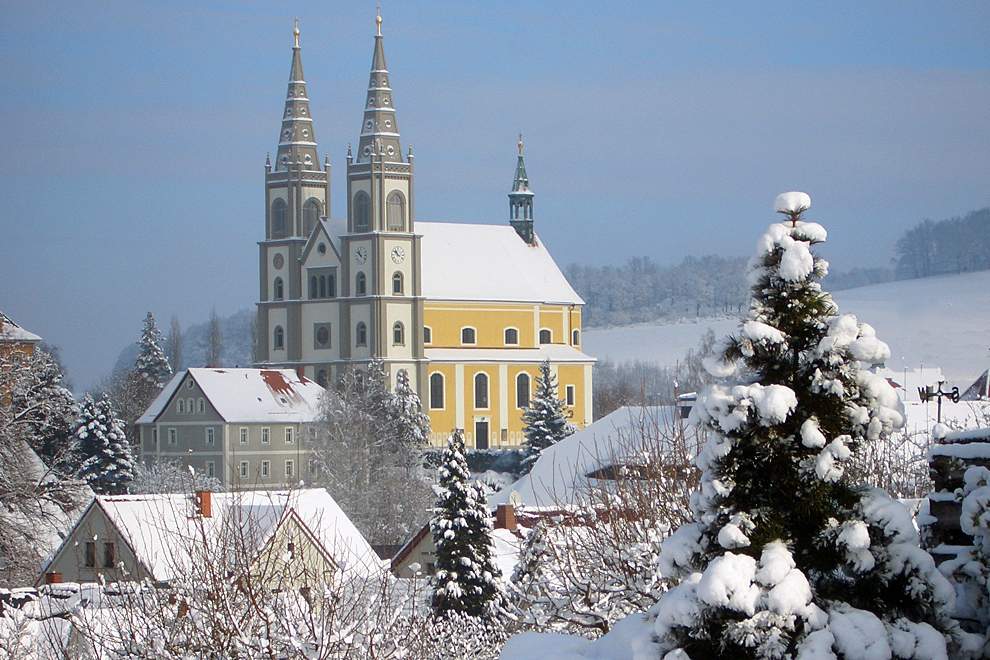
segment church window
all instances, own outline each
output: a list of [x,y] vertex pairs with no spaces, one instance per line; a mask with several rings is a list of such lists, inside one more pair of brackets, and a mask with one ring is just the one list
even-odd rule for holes
[[329,383],[327,370],[322,369],[317,372],[316,378],[317,384],[324,388],[327,388]]
[[326,277],[322,275],[319,278],[319,298],[326,298]]
[[356,295],[361,296],[366,295],[366,277],[364,272],[358,272],[356,276],[355,283],[355,291]]
[[489,406],[489,379],[487,374],[483,372],[479,372],[475,377],[474,384],[475,409],[487,409]]
[[353,219],[355,231],[359,232],[368,231],[370,226],[370,197],[363,191],[359,191],[354,198],[354,214]]
[[281,326],[277,326],[274,330],[273,340],[273,344],[274,350],[284,350],[284,341],[285,341],[283,328]]
[[320,324],[316,326],[315,334],[316,346],[318,348],[330,348],[331,337],[330,324]]
[[566,405],[571,406],[575,405],[575,385],[567,385],[565,389],[566,393]]
[[516,407],[521,409],[529,407],[530,403],[530,376],[526,373],[520,373],[516,379]]
[[274,281],[274,300],[279,301],[283,299],[284,295],[284,286],[283,281],[281,277],[277,277]]
[[320,213],[320,204],[315,198],[311,198],[303,205],[304,229],[304,235],[309,238],[317,224]]
[[475,328],[470,327],[466,327],[461,329],[461,344],[472,345],[476,344],[476,332]]
[[395,272],[392,279],[392,289],[393,295],[403,295],[403,276],[401,272]]
[[580,331],[575,328],[572,332],[572,345],[576,346],[580,344]]
[[287,207],[285,201],[279,198],[273,202],[271,211],[272,221],[272,239],[282,239],[286,237],[286,227]]
[[329,298],[333,298],[336,297],[335,288],[335,278],[333,274],[327,275],[327,293]]
[[318,288],[318,280],[315,275],[310,277],[310,299],[317,299],[319,291]]
[[387,199],[387,211],[388,229],[391,231],[402,231],[405,225],[404,222],[404,200],[402,195],[397,192],[392,192]]
[[519,334],[518,329],[514,328],[507,328],[504,332],[504,343],[507,345],[519,345]]
[[432,344],[432,329],[429,327],[423,327],[423,339],[425,344]]
[[552,343],[552,331],[548,329],[541,329],[539,333],[539,344],[548,344]]
[[405,345],[404,334],[404,325],[400,322],[396,322],[393,327],[393,345]]
[[430,409],[444,409],[444,378],[441,373],[437,372],[430,375]]
[[364,322],[359,322],[356,327],[356,333],[355,331],[356,341],[356,346],[367,346],[367,327]]

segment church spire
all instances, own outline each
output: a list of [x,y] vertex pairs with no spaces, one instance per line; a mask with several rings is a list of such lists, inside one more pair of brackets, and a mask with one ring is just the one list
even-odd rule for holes
[[533,202],[534,194],[530,189],[523,156],[523,146],[522,135],[520,132],[518,146],[519,152],[512,190],[509,194],[510,210],[510,223],[524,241],[531,245],[535,243],[533,227]]
[[399,135],[383,47],[383,37],[381,31],[382,18],[379,11],[376,20],[377,32],[369,85],[362,126],[356,159],[358,163],[368,162],[372,156],[380,157],[386,162],[403,162]]
[[285,171],[291,166],[307,170],[319,170],[318,156],[314,129],[309,106],[300,54],[298,20],[293,33],[295,39],[286,100],[281,126],[278,150],[275,165],[275,172]]

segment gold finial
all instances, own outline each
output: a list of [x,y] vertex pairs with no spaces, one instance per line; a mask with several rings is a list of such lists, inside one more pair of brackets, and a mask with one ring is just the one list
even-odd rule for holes
[[382,20],[380,13],[380,3],[377,6],[377,18],[376,16],[377,32],[378,36],[382,36],[381,28]]
[[523,154],[523,144],[522,135],[520,132],[519,136],[519,140],[518,144],[519,154],[521,157]]
[[300,32],[298,28],[298,19],[296,16],[295,21],[295,27],[293,32],[295,39],[295,47],[298,48],[299,46],[299,38]]

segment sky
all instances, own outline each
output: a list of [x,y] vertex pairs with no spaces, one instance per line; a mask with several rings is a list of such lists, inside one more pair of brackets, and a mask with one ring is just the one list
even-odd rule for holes
[[[803,190],[813,198],[809,216],[831,232],[823,252],[837,270],[889,264],[897,236],[920,220],[955,217],[990,204],[990,2],[968,2],[472,2],[383,2],[385,49],[400,133],[416,154],[416,221],[506,223],[519,132],[523,134],[538,233],[559,264],[621,264],[634,255],[673,265],[689,255],[748,255],[765,226],[775,220],[771,202],[780,191]],[[166,328],[173,313],[186,326],[251,307],[258,299],[258,246],[264,230],[263,163],[276,149],[297,16],[316,139],[331,160],[331,215],[342,217],[346,145],[357,142],[374,42],[375,2],[216,0],[158,2],[7,0],[0,9],[0,311],[59,348],[78,391],[110,371],[122,347],[137,340],[147,310]]]

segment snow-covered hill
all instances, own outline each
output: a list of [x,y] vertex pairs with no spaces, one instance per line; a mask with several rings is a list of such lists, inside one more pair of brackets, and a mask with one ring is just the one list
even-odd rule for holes
[[[892,355],[888,365],[894,369],[939,366],[950,385],[969,386],[990,364],[990,271],[979,272],[893,282],[837,292],[833,295],[841,311],[855,314],[860,320],[874,326],[879,337],[890,345]],[[607,329],[585,329],[583,348],[589,355],[614,361],[643,360],[670,365],[683,358],[688,349],[696,347],[701,336],[711,327],[719,337],[735,329],[737,321],[718,319],[667,325],[641,325]]]

